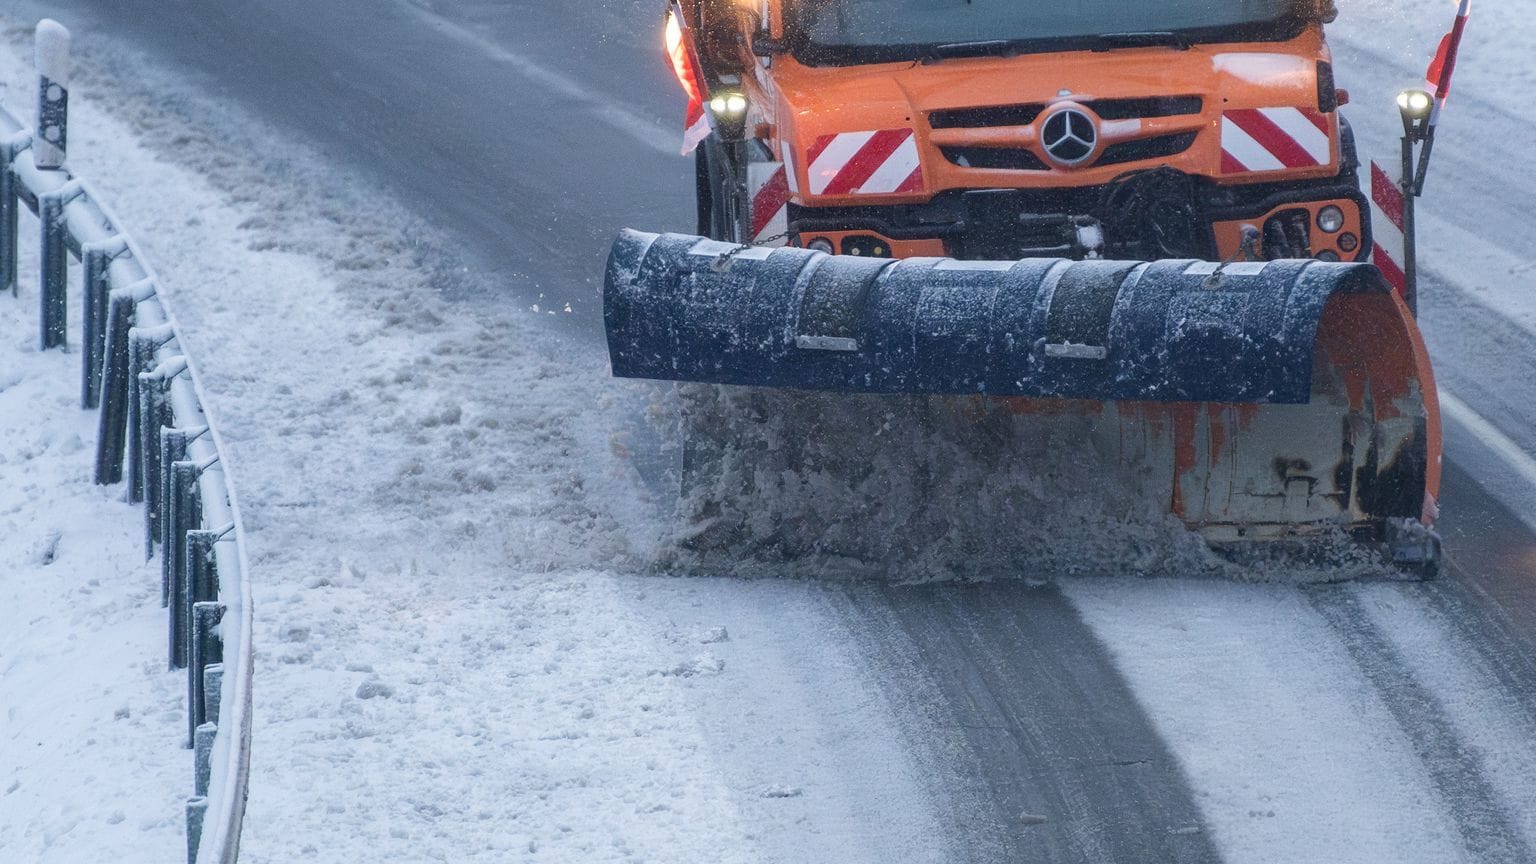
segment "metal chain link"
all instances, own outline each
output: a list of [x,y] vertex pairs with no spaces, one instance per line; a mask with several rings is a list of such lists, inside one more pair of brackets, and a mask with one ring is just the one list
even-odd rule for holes
[[786,239],[792,236],[795,232],[788,231],[758,239],[749,244],[739,244],[734,248],[718,255],[711,266],[717,272],[721,272],[728,268],[735,257],[748,249],[765,247],[778,240]]

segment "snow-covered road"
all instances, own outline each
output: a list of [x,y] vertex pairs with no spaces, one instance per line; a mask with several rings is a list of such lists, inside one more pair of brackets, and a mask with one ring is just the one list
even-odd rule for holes
[[[1465,428],[1451,425],[1445,511],[1453,573],[1440,585],[1293,586],[1121,578],[912,587],[654,574],[659,504],[631,467],[650,390],[607,380],[592,302],[604,244],[618,226],[688,227],[688,165],[646,140],[675,129],[679,105],[656,53],[655,4],[634,0],[568,4],[262,1],[213,7],[188,0],[19,0],[14,15],[56,14],[76,27],[83,62],[75,162],[106,191],[161,269],[226,424],[250,524],[258,621],[255,756],[246,861],[936,861],[1518,862],[1536,859],[1536,710],[1533,491]],[[1475,22],[1515,42],[1496,52],[1470,46],[1426,206],[1432,221],[1425,321],[1447,387],[1531,453],[1536,305],[1523,298],[1536,229],[1523,209],[1534,189],[1496,170],[1525,156],[1536,117],[1523,102],[1521,1]],[[1340,77],[1364,140],[1389,139],[1392,114],[1373,108],[1406,82],[1449,14],[1442,3],[1359,2],[1338,29]],[[123,842],[128,862],[165,857],[153,836]],[[43,860],[76,861],[68,832]],[[20,61],[7,57],[3,80],[20,82]]]

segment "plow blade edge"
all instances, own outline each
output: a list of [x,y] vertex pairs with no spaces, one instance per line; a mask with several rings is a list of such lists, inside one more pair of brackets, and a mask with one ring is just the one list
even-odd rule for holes
[[1095,415],[1094,439],[1109,456],[1163,482],[1170,510],[1217,541],[1271,538],[1332,525],[1384,534],[1393,520],[1429,523],[1439,482],[1440,428],[1433,378],[1413,319],[1373,266],[1294,260],[1219,265],[1197,261],[1116,262],[1033,259],[1014,262],[970,262],[931,258],[896,261],[828,255],[806,249],[740,247],[691,236],[624,231],[612,248],[604,288],[605,323],[615,376],[852,393],[1007,397],[1019,414],[1070,411]]

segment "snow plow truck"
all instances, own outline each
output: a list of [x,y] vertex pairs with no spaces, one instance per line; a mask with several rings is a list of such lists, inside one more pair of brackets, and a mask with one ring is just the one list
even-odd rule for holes
[[1336,15],[1332,0],[1096,0],[1039,4],[1000,0],[675,0],[665,14],[667,56],[691,103],[687,146],[696,145],[697,236],[625,231],[613,245],[603,292],[612,371],[624,377],[861,394],[934,394],[1008,401],[1018,411],[1087,413],[1111,455],[1157,477],[1169,511],[1218,548],[1337,531],[1382,549],[1404,570],[1434,572],[1441,435],[1433,374],[1411,310],[1371,263],[1371,218],[1323,27]]

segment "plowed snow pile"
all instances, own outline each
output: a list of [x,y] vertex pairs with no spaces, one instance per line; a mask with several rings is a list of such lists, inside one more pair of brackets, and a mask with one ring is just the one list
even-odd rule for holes
[[1165,512],[1166,495],[1138,494],[1136,479],[1109,472],[1090,440],[1090,419],[1070,416],[1017,417],[1002,406],[940,398],[848,396],[693,385],[681,389],[684,435],[684,499],[673,550],[677,560],[696,566],[745,560],[761,562],[763,572],[783,573],[786,565],[813,573],[907,579],[1094,573],[1106,566],[1140,572],[1219,572],[1222,563]]
[[676,435],[679,498],[659,559],[664,565],[693,571],[919,581],[1114,574],[1296,581],[1325,581],[1387,574],[1377,556],[1353,545],[1341,532],[1308,543],[1305,561],[1290,550],[1248,552],[1240,565],[1218,555],[1167,511],[1169,480],[1150,467],[1121,464],[1094,435],[1093,418],[1070,414],[1020,414],[1005,402],[947,398],[866,396],[685,385],[658,410],[662,417],[681,416]]

